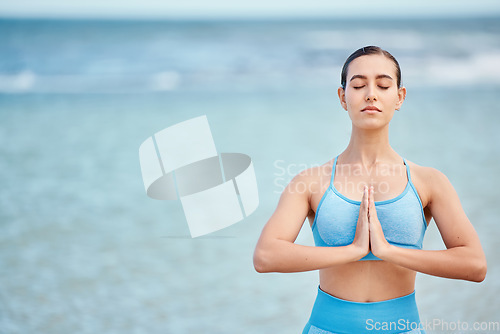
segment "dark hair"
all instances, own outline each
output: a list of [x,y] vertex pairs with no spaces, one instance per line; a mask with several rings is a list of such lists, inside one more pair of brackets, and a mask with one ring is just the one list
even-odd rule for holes
[[348,57],[343,66],[341,74],[341,85],[344,90],[346,85],[348,67],[353,60],[361,56],[378,54],[383,55],[392,60],[395,65],[396,69],[397,81],[397,87],[400,88],[401,86],[401,70],[398,61],[388,51],[384,50],[377,46],[366,46],[359,49],[354,52]]

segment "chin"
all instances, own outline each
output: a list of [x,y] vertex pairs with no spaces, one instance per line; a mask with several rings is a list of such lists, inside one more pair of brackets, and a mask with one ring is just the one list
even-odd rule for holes
[[366,130],[373,130],[382,129],[386,127],[389,123],[387,122],[383,122],[380,120],[373,119],[371,120],[365,120],[357,122],[353,122],[353,126],[359,129]]

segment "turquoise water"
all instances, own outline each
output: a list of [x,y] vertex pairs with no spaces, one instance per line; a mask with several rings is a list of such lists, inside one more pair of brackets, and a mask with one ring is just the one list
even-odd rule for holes
[[[0,271],[0,333],[185,333],[298,333],[308,319],[317,287],[317,273],[279,274],[258,274],[253,270],[252,252],[260,231],[276,206],[282,184],[302,168],[323,163],[342,151],[349,139],[350,121],[336,99],[339,69],[345,57],[358,46],[377,43],[393,52],[400,61],[408,94],[404,107],[395,115],[391,129],[392,146],[409,161],[443,170],[455,187],[469,217],[479,234],[490,264],[486,281],[477,284],[417,275],[417,299],[423,320],[499,321],[498,218],[500,210],[497,204],[500,162],[498,97],[500,92],[500,20],[471,20],[383,22],[373,28],[370,22],[331,22],[217,23],[0,21],[0,143]],[[219,152],[244,152],[252,157],[259,187],[260,205],[256,212],[238,224],[204,237],[191,240],[180,203],[151,200],[144,192],[138,158],[138,146],[150,135],[170,125],[200,115],[207,115]],[[444,247],[432,222],[423,247],[430,250]],[[306,226],[299,236],[299,243],[312,244],[312,237]],[[290,168],[290,175],[279,176],[283,164]]]

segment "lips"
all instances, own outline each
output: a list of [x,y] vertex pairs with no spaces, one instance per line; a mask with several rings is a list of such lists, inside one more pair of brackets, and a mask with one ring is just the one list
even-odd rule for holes
[[366,111],[371,112],[381,112],[381,110],[374,106],[368,106],[366,107],[360,111],[364,112]]

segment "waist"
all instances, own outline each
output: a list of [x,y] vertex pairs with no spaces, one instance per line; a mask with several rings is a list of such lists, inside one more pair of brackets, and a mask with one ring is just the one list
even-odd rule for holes
[[362,302],[384,300],[411,293],[415,287],[416,272],[384,261],[359,261],[327,268],[319,270],[320,285],[323,291],[343,299]]
[[406,332],[420,328],[420,321],[415,299],[415,292],[399,297],[387,300],[372,302],[357,302],[344,300],[327,293],[318,286],[318,292],[309,321],[310,324],[320,329],[336,333],[375,333],[383,331],[385,333],[401,333]]

